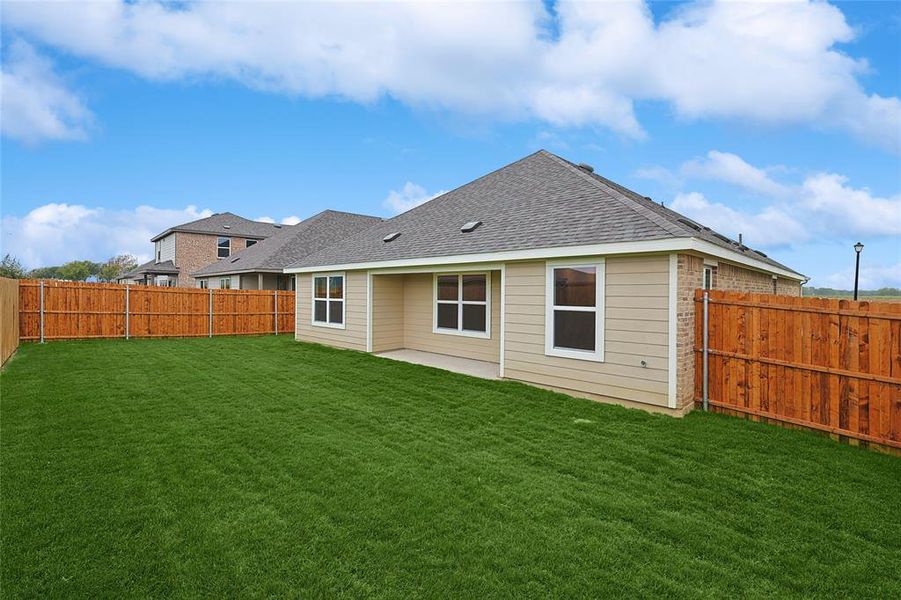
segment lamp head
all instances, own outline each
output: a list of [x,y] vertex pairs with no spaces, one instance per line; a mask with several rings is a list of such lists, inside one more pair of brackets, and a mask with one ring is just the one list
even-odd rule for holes
[[859,254],[862,250],[864,247],[865,246],[861,243],[859,242],[854,245],[855,252]]

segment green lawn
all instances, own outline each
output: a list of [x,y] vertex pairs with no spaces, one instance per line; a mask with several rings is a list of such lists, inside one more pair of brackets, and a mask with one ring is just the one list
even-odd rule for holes
[[514,383],[485,381],[356,353],[298,343],[285,336],[186,340],[89,341],[23,345],[0,377],[2,597],[375,596],[395,597],[574,596],[848,596],[882,598],[901,597],[901,459],[836,443],[815,434],[697,412],[681,420],[579,400]]

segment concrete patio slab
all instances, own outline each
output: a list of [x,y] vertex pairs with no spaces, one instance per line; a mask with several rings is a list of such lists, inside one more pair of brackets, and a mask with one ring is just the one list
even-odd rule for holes
[[408,349],[401,349],[378,353],[376,356],[433,367],[476,377],[488,379],[499,379],[499,365],[495,363]]

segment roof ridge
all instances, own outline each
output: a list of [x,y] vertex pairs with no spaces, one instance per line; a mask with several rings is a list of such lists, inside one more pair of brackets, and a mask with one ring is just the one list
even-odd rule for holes
[[584,179],[603,189],[621,204],[657,225],[669,233],[679,236],[691,236],[691,232],[686,228],[681,227],[669,220],[664,218],[648,208],[629,198],[604,178],[587,173],[576,165],[565,159],[545,150],[540,150],[545,156],[555,161]]

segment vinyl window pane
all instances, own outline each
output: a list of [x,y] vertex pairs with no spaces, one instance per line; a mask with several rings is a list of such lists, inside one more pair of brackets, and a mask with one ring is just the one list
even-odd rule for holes
[[454,301],[458,300],[458,277],[454,275],[452,276],[439,276],[438,279],[437,290],[438,300],[450,300]]
[[554,310],[554,347],[561,348],[591,351],[595,351],[596,312],[592,311],[576,311]]
[[339,276],[337,277],[329,277],[330,284],[329,295],[330,298],[334,298],[343,299],[343,277]]
[[318,322],[326,322],[327,316],[327,301],[321,300],[316,300],[314,303],[314,320]]
[[327,284],[328,278],[324,277],[316,277],[314,280],[314,294],[316,298],[327,298]]
[[439,303],[437,306],[437,325],[439,328],[454,329],[458,329],[458,304],[447,304]]
[[463,301],[486,301],[486,275],[462,275],[463,287]]
[[554,302],[556,306],[575,306],[594,307],[596,303],[596,267],[580,267],[576,268],[554,268]]
[[329,323],[336,324],[343,324],[343,301],[330,301],[329,319]]
[[486,305],[478,305],[464,304],[462,308],[463,317],[462,326],[463,330],[469,331],[486,332]]

